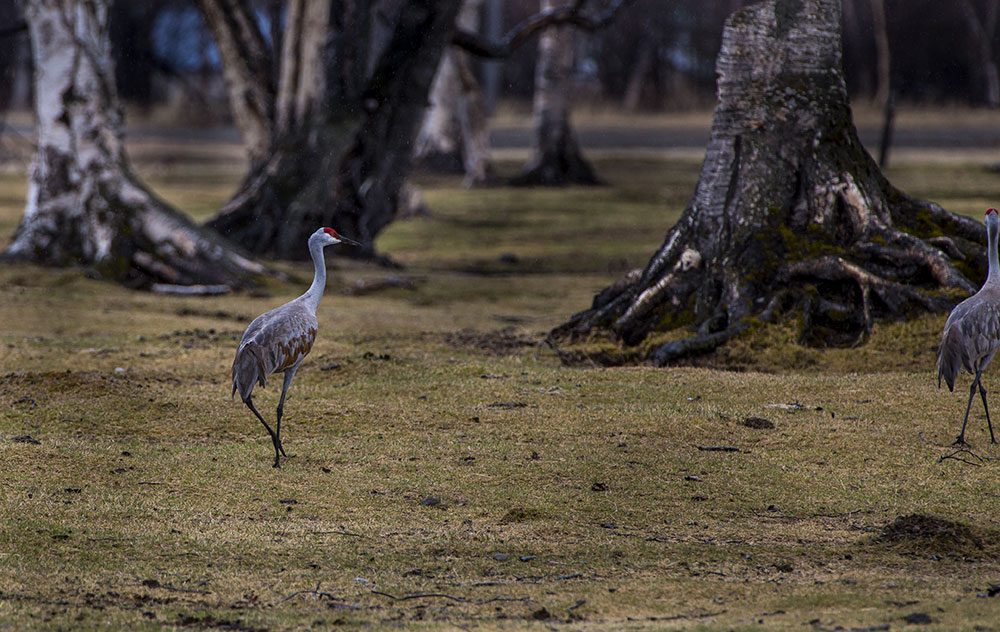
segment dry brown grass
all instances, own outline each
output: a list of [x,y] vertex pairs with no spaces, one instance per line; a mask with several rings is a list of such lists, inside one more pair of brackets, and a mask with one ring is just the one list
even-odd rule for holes
[[[228,373],[237,338],[251,317],[301,292],[309,266],[286,266],[300,281],[274,284],[264,294],[192,299],[136,293],[87,279],[78,270],[0,267],[0,595],[0,626],[15,629],[300,629],[310,627],[437,629],[902,629],[928,619],[922,630],[998,629],[1000,602],[990,584],[1000,581],[999,448],[988,446],[981,413],[969,423],[974,455],[947,446],[957,432],[966,395],[937,391],[931,367],[942,316],[879,326],[869,346],[847,352],[798,348],[789,329],[773,327],[724,348],[706,367],[573,369],[525,344],[588,303],[594,291],[647,258],[692,191],[698,162],[606,161],[597,166],[614,186],[602,189],[462,191],[453,178],[423,178],[434,217],[394,225],[379,238],[379,248],[400,260],[417,286],[352,297],[340,292],[355,281],[388,274],[367,266],[337,262],[320,313],[320,338],[290,392],[283,433],[289,457],[281,471],[270,468],[270,440],[242,404],[229,399]],[[920,167],[891,172],[914,195],[946,195],[957,209],[975,214],[997,188],[997,176],[983,172],[965,186],[953,187],[969,167]],[[167,199],[203,215],[236,184],[232,169],[206,169],[193,188],[184,174],[144,173]],[[20,179],[0,180],[0,228],[17,223]],[[273,385],[257,401],[269,418],[277,397]]]

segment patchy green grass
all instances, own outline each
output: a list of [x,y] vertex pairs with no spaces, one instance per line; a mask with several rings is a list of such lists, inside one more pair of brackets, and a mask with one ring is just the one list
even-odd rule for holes
[[[567,368],[534,342],[623,272],[644,263],[693,191],[698,162],[618,159],[596,165],[612,186],[593,189],[464,191],[453,178],[420,177],[433,217],[396,223],[381,235],[377,246],[407,266],[400,274],[416,286],[347,295],[358,281],[378,281],[389,271],[336,261],[319,315],[321,335],[289,394],[282,438],[290,457],[274,471],[268,436],[242,404],[229,398],[229,368],[238,338],[251,317],[302,292],[310,266],[289,266],[299,281],[273,284],[265,295],[184,298],[135,293],[85,278],[79,271],[16,266],[0,268],[0,627],[58,629],[383,629],[908,629],[1000,629],[1000,599],[990,585],[1000,581],[1000,448],[988,446],[981,412],[974,413],[969,432],[975,454],[952,450],[966,395],[937,390],[932,367],[942,316],[879,325],[865,348],[821,351],[797,346],[794,331],[776,325],[735,341],[702,367]],[[915,165],[892,170],[889,175],[913,196],[954,200],[948,207],[975,215],[1000,186],[998,176],[960,166]],[[136,162],[164,198],[203,218],[235,186],[239,173],[225,166],[206,166],[196,179]],[[22,178],[0,178],[0,239],[7,239],[21,212]],[[256,400],[270,419],[277,395],[274,381]]]

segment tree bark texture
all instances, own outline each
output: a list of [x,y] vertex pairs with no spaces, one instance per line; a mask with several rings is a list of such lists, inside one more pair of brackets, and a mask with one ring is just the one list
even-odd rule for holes
[[884,111],[889,105],[891,86],[891,54],[888,33],[888,22],[885,4],[885,0],[870,0],[873,19],[872,25],[876,50],[877,64],[877,86],[874,99],[876,106]]
[[427,103],[427,97],[439,60],[453,33],[459,0],[421,0],[380,3],[378,21],[385,26],[384,33],[375,27],[374,2],[310,2],[295,0],[289,4],[282,41],[281,75],[275,99],[276,121],[266,159],[254,166],[234,196],[207,225],[255,253],[284,258],[304,258],[307,254],[303,245],[316,226],[328,225],[364,244],[359,255],[374,256],[372,239],[397,213],[403,181],[412,158],[414,140]]
[[984,14],[982,18],[971,0],[959,0],[958,5],[966,22],[982,77],[984,86],[984,95],[987,105],[992,108],[1000,107],[1000,70],[997,63],[994,44],[1000,12],[1000,2],[996,0],[987,0]]
[[31,0],[26,8],[36,75],[34,88],[36,114],[37,146],[30,170],[25,214],[3,259],[58,265],[90,265],[107,278],[135,287],[148,287],[156,283],[181,284],[243,284],[265,269],[243,256],[216,235],[202,229],[152,194],[130,170],[122,138],[122,120],[114,78],[107,24],[109,0]]
[[[435,170],[465,173],[465,186],[473,186],[485,183],[491,174],[489,133],[483,92],[474,74],[468,53],[456,47],[451,47],[444,53],[431,89],[429,103],[416,143],[415,157],[418,163]],[[478,30],[480,9],[484,0],[464,0],[457,19],[458,28],[474,32]]]
[[198,4],[215,41],[222,62],[222,68],[234,121],[241,134],[251,164],[257,165],[264,160],[267,154],[274,129],[274,68],[268,47],[257,25],[255,15],[247,0],[198,0]]
[[[570,103],[572,74],[574,65],[574,30],[567,25],[546,29],[540,37],[536,71],[533,109],[535,122],[535,136],[532,158],[519,175],[510,180],[513,185],[534,185],[599,184],[600,182],[591,166],[584,158],[570,124]],[[556,6],[554,0],[541,0],[541,14],[550,11]]]
[[931,203],[914,200],[891,186],[859,142],[851,117],[841,65],[840,0],[768,0],[734,12],[727,21],[717,62],[718,102],[701,175],[690,203],[643,271],[635,271],[596,296],[592,306],[552,332],[555,338],[578,338],[605,329],[630,346],[652,333],[690,325],[695,335],[649,351],[655,364],[667,364],[689,354],[710,350],[757,321],[798,315],[803,343],[818,345],[853,345],[865,340],[876,318],[946,310],[985,277],[985,231],[981,223],[952,214]]

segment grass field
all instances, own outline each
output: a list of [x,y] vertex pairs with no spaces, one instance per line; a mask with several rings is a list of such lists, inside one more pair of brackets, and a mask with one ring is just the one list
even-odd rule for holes
[[[968,381],[953,393],[937,390],[932,361],[944,316],[879,325],[865,348],[823,351],[799,347],[792,329],[776,326],[739,339],[693,367],[568,368],[536,343],[545,331],[588,304],[594,292],[649,257],[692,193],[699,160],[619,157],[596,162],[610,186],[593,189],[464,191],[455,178],[419,177],[433,216],[394,224],[380,236],[376,246],[406,266],[400,273],[336,260],[319,314],[320,336],[290,392],[282,438],[289,456],[281,470],[271,469],[271,441],[246,408],[229,397],[229,368],[240,333],[254,316],[304,291],[311,266],[281,264],[295,279],[251,293],[196,299],[137,293],[87,278],[83,271],[15,266],[0,269],[0,628],[248,630],[313,629],[798,630],[1000,630],[1000,448],[990,446],[980,408],[970,422],[971,452],[954,452]],[[163,197],[200,219],[219,206],[239,178],[238,155],[206,151],[196,171],[188,165],[193,148],[134,148],[137,168]],[[903,190],[976,217],[1000,196],[1000,174],[928,154],[888,173]],[[23,209],[24,180],[16,171],[0,177],[0,242],[6,243]],[[363,293],[354,288],[394,273],[414,286]],[[277,383],[256,398],[266,417],[273,418]],[[164,150],[183,157],[164,163]]]

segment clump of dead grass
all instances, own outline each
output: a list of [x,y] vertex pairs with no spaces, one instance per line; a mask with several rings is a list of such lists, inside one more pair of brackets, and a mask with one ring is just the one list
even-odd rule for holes
[[915,513],[897,517],[890,523],[883,526],[873,542],[884,545],[897,552],[926,557],[933,555],[940,557],[947,556],[963,557],[982,556],[988,553],[994,553],[996,534],[987,529],[979,528],[974,529],[963,523],[929,515]]

